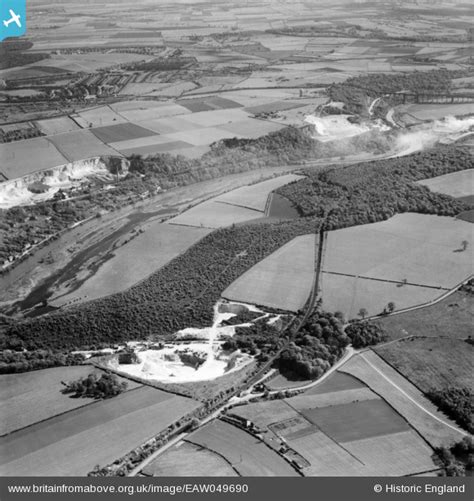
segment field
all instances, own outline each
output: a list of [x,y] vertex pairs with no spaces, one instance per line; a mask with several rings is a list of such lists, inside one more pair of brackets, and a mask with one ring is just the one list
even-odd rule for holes
[[93,134],[101,141],[108,144],[125,140],[133,140],[133,139],[151,136],[155,136],[156,134],[149,130],[132,123],[128,123],[126,124],[120,124],[101,127],[92,129]]
[[302,308],[309,297],[313,283],[315,259],[315,235],[304,235],[297,238],[288,243],[250,269],[230,285],[222,294],[223,298],[290,311],[296,311]]
[[353,357],[338,370],[358,378],[379,395],[402,416],[406,419],[415,430],[433,447],[444,445],[460,440],[464,435],[444,414],[440,413],[430,401],[414,386],[406,379],[395,371],[373,352],[369,351]]
[[71,115],[71,117],[77,124],[83,128],[100,127],[108,125],[113,125],[128,121],[124,117],[118,114],[109,107],[107,106],[101,106],[91,109],[82,111],[75,115]]
[[208,229],[163,224],[158,222],[153,222],[141,228],[145,231],[114,251],[113,255],[103,263],[97,271],[74,291],[58,298],[51,303],[56,306],[61,306],[67,303],[94,299],[125,290],[150,275],[173,259],[209,233]]
[[423,392],[427,393],[434,389],[443,389],[449,386],[472,388],[474,383],[472,365],[474,347],[463,340],[448,338],[423,338],[419,337],[400,341],[376,348],[377,354],[403,375]]
[[0,169],[7,179],[13,179],[24,176],[38,171],[69,163],[68,160],[56,149],[54,145],[44,138],[34,138],[26,140],[10,143],[0,144],[0,157],[2,161]]
[[66,132],[70,132],[79,129],[79,126],[72,120],[66,116],[61,117],[48,119],[46,120],[41,120],[36,122],[37,127],[45,134],[48,135],[58,134]]
[[198,407],[198,403],[190,399],[175,396],[150,387],[140,387],[122,394],[112,399],[97,402],[31,426],[0,439],[1,459],[0,471],[2,475],[37,476],[84,476],[98,464],[103,465],[110,463],[152,437],[185,414]]
[[420,181],[418,183],[428,187],[432,191],[445,194],[457,198],[462,197],[466,197],[474,195],[474,169],[467,169],[458,172]]
[[401,416],[381,398],[361,382],[347,374],[336,372],[320,384],[315,385],[299,395],[283,400],[261,402],[235,407],[230,412],[251,421],[261,430],[266,441],[277,449],[284,440],[290,450],[285,454],[290,458],[296,456],[304,476],[386,476],[411,474],[437,469],[431,458],[432,451]]
[[50,136],[47,138],[70,162],[72,162],[94,157],[112,155],[118,155],[118,153],[103,143],[98,139],[88,130],[81,130]]
[[284,185],[302,178],[302,176],[291,174],[277,177],[256,184],[236,189],[229,192],[216,198],[215,201],[233,205],[240,206],[264,212],[270,193],[276,189]]
[[212,477],[216,476],[225,477],[239,476],[233,467],[221,456],[205,448],[186,442],[180,442],[172,448],[161,455],[142,470],[142,473],[148,476],[163,477],[178,477],[182,476],[193,477],[199,476],[208,477]]
[[236,427],[222,421],[217,420],[208,424],[191,435],[186,440],[192,443],[203,447],[224,457],[241,476],[297,476],[296,471],[282,458],[259,440],[246,432]]
[[394,302],[397,310],[432,301],[461,282],[473,273],[471,252],[462,250],[462,241],[473,242],[470,223],[451,218],[407,213],[397,215],[384,222],[347,228],[329,232],[326,251],[323,260],[322,291],[323,305],[327,311],[341,311],[349,318],[354,318],[362,307],[371,315],[380,314],[389,301]]
[[385,330],[389,338],[393,340],[408,336],[433,337],[449,337],[457,339],[465,339],[472,334],[472,326],[474,322],[474,297],[462,291],[457,291],[435,305],[393,316],[389,316],[378,320]]
[[[63,367],[40,370],[26,373],[1,375],[0,397],[3,404],[2,417],[0,429],[0,435],[6,434],[79,407],[92,403],[95,399],[87,398],[75,399],[61,393],[62,386],[61,381],[69,382],[93,373],[102,372],[92,366],[74,366],[72,367]],[[135,388],[140,385],[127,380],[129,390]]]
[[406,108],[406,112],[422,120],[434,120],[443,118],[450,115],[465,115],[474,113],[474,104],[470,103],[463,104],[445,104],[441,105],[437,104],[429,105],[430,104],[415,105],[411,105]]

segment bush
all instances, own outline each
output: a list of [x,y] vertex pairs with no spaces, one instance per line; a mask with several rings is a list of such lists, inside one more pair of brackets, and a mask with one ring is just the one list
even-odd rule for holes
[[377,344],[386,339],[386,333],[380,324],[365,322],[356,322],[351,324],[345,329],[345,333],[349,338],[353,347],[357,349]]
[[120,382],[116,375],[109,373],[99,376],[95,374],[91,374],[84,378],[68,383],[63,383],[65,387],[62,391],[63,393],[68,394],[72,393],[74,398],[89,398],[102,399],[111,398],[118,395],[127,389],[128,384],[124,381]]

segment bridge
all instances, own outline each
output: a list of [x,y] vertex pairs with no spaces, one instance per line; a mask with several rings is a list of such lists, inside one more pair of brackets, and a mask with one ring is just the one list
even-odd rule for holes
[[390,93],[391,98],[399,101],[404,104],[408,103],[425,104],[451,104],[474,103],[474,93],[457,93],[453,94],[447,93],[429,93],[425,92],[421,93],[407,92]]

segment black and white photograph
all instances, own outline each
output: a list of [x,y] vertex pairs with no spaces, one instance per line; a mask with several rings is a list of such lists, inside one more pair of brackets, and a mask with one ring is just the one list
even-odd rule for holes
[[[267,485],[310,486],[314,496],[320,479],[342,486],[343,479],[368,478],[366,497],[347,494],[342,500],[370,499],[467,501],[474,468],[473,416],[474,356],[474,3],[461,0],[0,0],[0,478],[4,500],[67,499],[68,491],[46,483],[53,478],[119,486],[126,499],[179,498],[167,489],[189,477],[221,483],[175,491],[186,499],[248,499],[257,476]],[[31,477],[47,482],[17,493],[12,486]],[[339,501],[327,493],[318,501]]]

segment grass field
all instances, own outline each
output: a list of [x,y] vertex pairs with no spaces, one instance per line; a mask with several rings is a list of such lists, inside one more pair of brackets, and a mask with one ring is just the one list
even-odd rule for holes
[[472,363],[474,354],[474,347],[463,340],[446,338],[423,338],[419,337],[400,341],[376,348],[376,352],[387,362],[394,367],[426,394],[433,389],[441,390],[449,386],[472,388],[474,386],[473,367]]
[[231,205],[218,203],[211,200],[200,204],[190,209],[176,217],[168,221],[169,224],[192,226],[206,228],[218,228],[240,223],[254,219],[260,218],[264,215],[258,211]]
[[240,206],[264,212],[268,198],[271,192],[284,185],[300,179],[302,178],[302,176],[291,174],[277,177],[256,184],[236,189],[229,192],[216,198],[215,201],[222,202],[229,204]]
[[212,452],[205,448],[186,442],[181,442],[160,456],[144,468],[142,473],[148,476],[165,477],[194,477],[198,476],[209,477],[219,476],[224,477],[228,477],[239,476],[229,463],[221,456]]
[[407,112],[419,119],[424,120],[434,120],[443,118],[450,115],[465,115],[470,113],[474,113],[474,104],[467,103],[465,104],[447,104],[443,105],[435,104],[415,104],[411,105],[407,108]]
[[418,183],[428,187],[433,192],[446,194],[456,198],[461,197],[465,197],[474,195],[474,169],[467,169],[465,170],[420,181]]
[[[6,434],[79,407],[92,403],[95,399],[87,398],[76,399],[60,393],[64,387],[61,383],[75,380],[93,373],[103,373],[98,369],[92,366],[74,366],[72,367],[63,367],[40,370],[25,373],[0,375],[0,398],[2,408],[0,426],[0,435]],[[139,387],[137,383],[127,381],[128,389]]]
[[322,303],[324,310],[332,312],[341,311],[347,319],[358,318],[358,313],[362,307],[367,310],[369,316],[381,314],[389,302],[394,302],[397,310],[427,303],[436,299],[447,291],[444,289],[432,288],[400,284],[351,276],[323,273],[321,277]]
[[305,235],[296,238],[279,249],[246,272],[230,285],[222,294],[223,298],[290,311],[296,311],[303,307],[310,294],[314,276],[315,244],[315,235]]
[[112,399],[97,402],[18,431],[0,439],[1,475],[38,476],[84,476],[98,464],[105,465],[115,460],[155,435],[170,424],[199,405],[196,401],[166,393],[151,387],[140,387],[122,394]]
[[449,444],[463,438],[463,433],[449,427],[438,419],[455,426],[446,416],[439,412],[431,402],[416,388],[406,379],[395,371],[373,352],[369,351],[351,358],[347,363],[342,366],[339,370],[358,378],[362,381],[371,389],[378,394],[416,429],[432,447]]
[[36,122],[37,127],[45,134],[48,135],[58,134],[71,131],[78,130],[79,126],[72,120],[66,116],[44,120],[40,120]]
[[216,420],[206,425],[189,436],[186,440],[206,448],[223,456],[241,476],[297,476],[296,472],[286,461],[255,437],[240,429],[222,421]]
[[103,143],[88,130],[81,130],[50,136],[47,139],[60,151],[63,156],[67,158],[69,162],[72,162],[103,155],[113,155],[117,156],[118,153]]
[[389,339],[397,339],[408,336],[438,337],[443,336],[460,339],[465,339],[472,334],[472,326],[474,322],[474,297],[462,291],[457,291],[440,302],[435,305],[398,315],[387,317],[379,320],[381,324],[387,333]]
[[94,108],[78,112],[76,115],[71,115],[75,122],[83,128],[99,127],[126,122],[128,120],[117,113],[107,106],[101,106]]
[[58,306],[78,300],[89,300],[122,291],[128,288],[150,275],[187,249],[211,231],[207,229],[164,224],[157,222],[153,222],[143,227],[145,231],[126,244],[113,251],[113,256],[102,264],[98,270],[77,289],[69,294],[55,300],[53,304]]
[[9,179],[19,178],[38,171],[69,163],[68,160],[58,151],[56,147],[45,138],[34,138],[27,140],[0,144],[0,159],[1,157],[0,171]]
[[335,272],[349,275],[397,281],[407,280],[409,284],[451,288],[455,286],[473,273],[472,253],[468,251],[460,251],[461,242],[465,240],[472,244],[472,226],[467,222],[445,217],[407,213],[397,215],[383,222],[367,225],[363,225],[329,232],[326,252],[324,257],[323,270],[327,272]]
[[298,416],[298,412],[292,408],[283,400],[276,400],[272,401],[259,402],[241,406],[237,406],[231,409],[230,413],[237,415],[254,423],[260,427],[267,427],[276,422],[294,418]]

